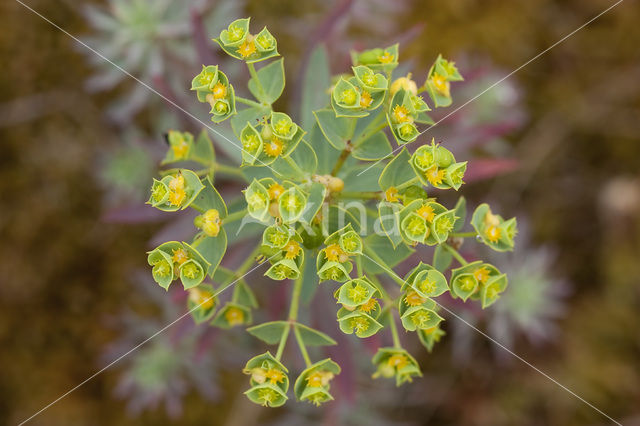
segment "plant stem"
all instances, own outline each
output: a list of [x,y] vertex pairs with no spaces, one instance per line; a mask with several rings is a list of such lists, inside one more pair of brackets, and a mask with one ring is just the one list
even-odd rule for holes
[[294,334],[296,338],[301,354],[304,360],[307,367],[311,366],[312,363],[310,359],[305,345],[303,340],[302,339],[298,328],[294,326]]
[[246,181],[247,180],[245,176],[241,170],[239,168],[232,166],[219,163],[215,162],[212,167],[214,171],[221,173],[240,177],[244,180]]
[[362,132],[359,137],[352,142],[353,148],[357,147],[364,141],[379,131],[383,129],[388,126],[388,124],[385,120],[384,122],[380,123],[375,127],[373,129],[369,129],[369,126],[374,123],[372,123]]
[[388,312],[390,328],[393,340],[394,347],[400,349],[402,348],[399,338],[397,327],[393,313],[393,311],[390,306]]
[[388,293],[382,284],[375,275],[370,275],[369,278],[376,287],[380,292],[382,295],[383,300],[384,300],[388,303],[389,303],[393,302]]
[[289,324],[285,328],[282,335],[281,336],[279,344],[277,350],[275,358],[276,358],[279,362],[281,358],[287,341],[291,326],[293,325]]
[[417,176],[412,179],[398,186],[395,188],[399,190],[414,184],[416,183],[420,183],[420,180]]
[[[281,354],[283,349],[291,327],[293,327],[294,334],[298,343],[299,349],[308,367],[311,364],[309,358],[306,348],[297,328],[294,323],[296,322],[299,310],[299,304],[303,280],[303,274],[299,274],[301,275],[295,280],[292,292],[291,301],[288,319],[289,320],[289,324],[283,333],[278,350],[278,354]],[[304,270],[304,261],[300,268]]]
[[332,176],[336,176],[340,169],[341,169],[352,150],[351,146],[349,141],[347,141],[347,145],[342,151],[331,173]]
[[[296,321],[298,315],[300,294],[301,294],[303,278],[303,274],[301,273],[294,283],[290,308],[289,313],[289,321]],[[304,261],[300,268],[300,269],[304,270]]]
[[442,247],[451,253],[456,260],[463,266],[468,264],[468,262],[462,257],[458,251],[446,243],[442,243]]
[[473,237],[477,236],[477,234],[474,230],[473,232],[451,233],[450,235],[451,237],[462,238]]
[[402,287],[406,282],[394,272],[391,267],[389,267],[383,259],[375,252],[369,248],[365,246],[364,250],[367,254],[369,256],[381,267],[390,274],[391,278]]
[[295,170],[300,174],[304,176],[307,173],[301,169],[300,168],[295,162],[294,160],[289,157],[291,156],[288,156],[283,159]]
[[259,91],[264,95],[265,91],[258,77],[255,67],[253,63],[247,63],[247,66],[250,74],[253,80],[255,81]]
[[250,106],[257,107],[263,107],[263,104],[260,103],[246,98],[235,95],[235,100],[241,103],[243,103]]
[[226,224],[231,223],[235,221],[240,220],[244,217],[245,217],[247,213],[247,209],[246,208],[239,211],[230,214],[223,220],[223,224]]
[[366,192],[352,192],[344,191],[333,194],[335,198],[340,198],[361,199],[379,199],[383,193],[374,191]]
[[251,266],[255,262],[255,258],[259,253],[262,245],[257,245],[251,253],[241,265],[237,269],[235,273],[235,278],[237,279],[247,272]]

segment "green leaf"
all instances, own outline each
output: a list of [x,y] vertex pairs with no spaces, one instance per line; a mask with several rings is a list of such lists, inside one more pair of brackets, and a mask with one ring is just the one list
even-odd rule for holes
[[466,200],[462,195],[458,200],[454,208],[454,213],[457,218],[454,224],[453,233],[459,231],[464,225],[466,218],[467,211],[466,210]]
[[324,44],[319,44],[312,52],[306,67],[303,82],[301,106],[300,114],[302,127],[308,129],[313,125],[314,121],[313,111],[327,107],[329,103],[329,96],[327,92],[331,85],[330,78],[331,77],[327,52]]
[[392,148],[385,133],[383,131],[379,131],[370,137],[363,140],[352,152],[353,157],[362,160],[378,160],[387,156],[392,152]]
[[[304,265],[302,280],[301,299],[305,305],[309,304],[313,298],[315,294],[318,287],[319,282],[318,277],[316,273],[316,269],[315,265],[313,261],[307,261]],[[313,252],[309,250],[305,250],[304,255],[306,259],[311,259],[316,256]]]
[[389,239],[394,249],[402,242],[402,237],[400,231],[400,226],[398,213],[400,209],[399,205],[382,201],[379,203],[378,208],[380,226]]
[[336,117],[333,111],[328,109],[315,111],[313,113],[315,116],[320,129],[325,137],[333,147],[339,150],[343,150],[346,146],[346,142],[352,138],[355,130],[356,120],[348,117]]
[[297,168],[293,167],[286,159],[280,157],[270,166],[278,175],[278,177],[285,179],[304,180],[308,175],[315,173],[318,166],[318,160],[316,154],[309,144],[305,140],[301,140],[297,147],[289,157],[297,166]]
[[193,206],[206,212],[207,210],[214,209],[218,211],[222,220],[227,216],[227,208],[223,199],[213,185],[209,177],[204,178],[204,188],[198,195],[193,202]]
[[239,280],[234,286],[234,290],[232,298],[233,302],[241,305],[253,308],[257,308],[258,304],[253,292],[243,280]]
[[214,163],[216,158],[215,153],[212,142],[210,138],[206,129],[203,129],[198,136],[195,141],[193,149],[190,153],[191,157],[202,161],[206,164],[210,164]]
[[230,120],[233,131],[237,138],[240,138],[242,130],[244,129],[247,123],[249,123],[255,126],[265,117],[270,116],[271,111],[268,106],[257,107],[256,105],[237,112]]
[[283,63],[285,58],[281,58],[257,70],[258,79],[264,91],[260,89],[256,81],[252,77],[248,83],[248,87],[255,98],[262,102],[269,104],[273,104],[281,95],[285,86],[285,76]]
[[438,245],[435,249],[433,257],[433,266],[439,271],[443,273],[448,269],[452,262],[453,257],[451,253],[447,249],[443,249],[441,245]]
[[314,122],[309,137],[309,144],[317,155],[318,161],[317,174],[327,174],[331,172],[340,154],[340,151],[334,148],[326,139],[318,125],[317,122]]
[[299,221],[309,224],[315,216],[322,206],[326,193],[326,187],[318,182],[312,184],[309,190],[309,195],[307,199],[307,204],[304,211],[302,215],[299,219]]
[[271,321],[247,328],[247,332],[268,344],[274,345],[279,343],[282,336],[285,331],[285,329],[289,327],[289,323],[286,321]]
[[416,177],[415,173],[412,168],[408,166],[409,161],[411,157],[406,148],[403,148],[387,165],[380,176],[378,182],[381,189],[385,190],[392,186],[395,187],[402,185]]
[[204,236],[195,242],[194,245],[199,253],[203,256],[206,261],[210,263],[207,274],[212,278],[226,251],[227,245],[227,236],[223,227],[217,237],[212,237]]
[[[391,269],[410,256],[415,251],[404,244],[399,244],[394,248],[390,240],[384,236],[373,234],[364,239],[364,247],[372,250],[382,258]],[[382,268],[375,263],[371,261],[365,256],[363,260],[363,265],[366,271],[371,274],[379,274],[383,273],[388,274],[388,271]]]
[[302,339],[307,346],[327,346],[336,345],[337,343],[333,338],[322,332],[314,329],[305,325],[298,323],[293,324],[297,329]]

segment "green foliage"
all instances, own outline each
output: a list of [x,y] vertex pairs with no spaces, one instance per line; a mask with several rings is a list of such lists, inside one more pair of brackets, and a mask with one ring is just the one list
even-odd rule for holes
[[[393,338],[395,347],[381,348],[373,358],[375,377],[395,378],[398,385],[422,375],[415,359],[399,345],[396,318],[405,330],[414,333],[429,352],[444,333],[437,298],[448,292],[454,298],[479,301],[483,309],[496,302],[507,285],[507,278],[494,267],[481,261],[469,263],[457,252],[465,237],[475,237],[497,251],[511,250],[516,232],[516,219],[504,220],[483,203],[476,209],[470,223],[476,232],[462,232],[466,217],[466,201],[462,196],[452,209],[438,202],[436,190],[460,190],[468,163],[458,162],[443,143],[423,143],[411,151],[404,145],[418,141],[423,124],[434,123],[426,112],[451,103],[450,83],[462,79],[454,64],[439,56],[420,89],[410,75],[392,81],[391,73],[398,65],[399,45],[353,53],[351,73],[330,77],[326,50],[319,46],[312,53],[305,75],[300,114],[292,115],[272,109],[285,90],[284,59],[277,59],[277,39],[265,28],[253,36],[248,18],[235,20],[215,39],[225,53],[246,63],[250,76],[247,87],[254,99],[238,97],[226,74],[216,65],[205,65],[192,81],[191,89],[199,101],[210,105],[213,122],[228,120],[241,148],[240,167],[219,162],[206,130],[195,138],[189,133],[170,130],[167,135],[168,149],[162,165],[195,164],[200,168],[169,169],[153,181],[148,204],[160,210],[174,213],[190,207],[200,214],[194,219],[195,232],[192,242],[167,242],[147,254],[154,280],[165,289],[177,278],[189,292],[188,307],[196,323],[207,323],[224,329],[250,325],[258,303],[249,285],[242,279],[256,261],[263,265],[262,274],[274,281],[294,280],[289,317],[248,327],[247,332],[269,345],[278,345],[274,356],[267,352],[248,361],[243,372],[251,377],[246,396],[255,403],[275,407],[286,403],[289,383],[288,372],[281,360],[287,340],[294,335],[307,368],[297,378],[293,389],[297,400],[319,404],[332,400],[329,383],[341,368],[329,358],[313,363],[306,348],[337,344],[328,334],[298,322],[300,303],[312,303],[317,285],[336,281],[337,327],[344,333],[367,339],[387,327]],[[253,253],[234,271],[219,266],[229,244],[260,236]],[[432,265],[420,262],[402,279],[391,269],[409,258],[419,244],[435,247]],[[227,204],[214,185],[218,173],[224,173],[243,184],[242,194]],[[390,294],[378,278],[381,274],[392,278],[401,288]],[[233,284],[232,298],[219,307],[218,292]],[[455,260],[460,264],[447,279],[445,275]],[[220,285],[219,291],[205,281],[207,276]],[[265,61],[258,70],[253,63]],[[300,117],[300,125],[290,117]]]

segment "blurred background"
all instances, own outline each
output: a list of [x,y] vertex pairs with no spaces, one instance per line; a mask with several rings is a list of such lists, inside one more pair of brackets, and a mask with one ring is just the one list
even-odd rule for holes
[[[0,4],[0,142],[0,424],[17,424],[186,311],[183,291],[166,293],[150,280],[145,251],[181,231],[192,218],[170,220],[142,204],[164,149],[162,134],[171,127],[198,133],[200,125],[13,0]],[[640,424],[640,25],[640,4],[627,0],[434,128],[426,136],[444,140],[458,156],[472,163],[463,192],[472,206],[486,199],[506,217],[516,215],[522,228],[514,253],[490,260],[510,275],[510,286],[501,301],[485,311],[457,305],[462,316],[623,424]],[[424,378],[397,389],[391,382],[371,380],[370,358],[380,341],[358,342],[337,333],[332,301],[311,310],[317,327],[337,338],[340,345],[328,351],[344,368],[331,390],[337,400],[318,409],[291,401],[282,409],[266,409],[250,404],[242,394],[247,380],[239,371],[250,356],[263,351],[263,344],[240,329],[222,332],[185,319],[36,417],[31,424],[52,425],[340,424],[589,425],[610,424],[606,418],[455,319],[445,321],[446,336],[430,355],[408,336],[402,336],[422,366]],[[287,88],[276,106],[284,111],[296,108],[303,72],[315,45],[326,44],[335,74],[348,68],[350,50],[401,43],[401,57],[420,85],[437,53],[455,60],[466,81],[453,87],[454,105],[437,117],[442,117],[614,3],[594,0],[436,1],[399,0],[219,1],[144,0],[60,1],[29,0],[24,2],[204,121],[207,116],[186,89],[203,64],[219,63],[237,87],[248,78],[239,64],[221,54],[211,39],[235,17],[252,16],[253,26],[268,25],[285,57]],[[288,286],[265,283],[266,289],[256,289],[266,319],[277,318],[285,305]],[[243,246],[228,253],[231,266],[242,260]],[[319,288],[319,298],[331,299],[330,289]],[[240,190],[221,181],[223,192]],[[230,147],[217,143],[219,157]]]

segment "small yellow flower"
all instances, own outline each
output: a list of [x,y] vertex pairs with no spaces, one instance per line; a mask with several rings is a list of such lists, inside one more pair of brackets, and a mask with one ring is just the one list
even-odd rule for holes
[[389,52],[385,51],[384,53],[377,58],[380,63],[385,64],[392,63],[394,60],[394,55],[390,54]]
[[475,270],[473,274],[476,279],[477,280],[482,283],[485,283],[489,278],[489,270],[485,267],[484,266]]
[[426,322],[427,323],[431,318],[431,316],[429,312],[422,310],[411,315],[411,320],[417,327],[422,328]]
[[186,262],[189,258],[188,252],[184,249],[180,248],[179,249],[175,249],[172,251],[173,255],[172,258],[173,262],[179,264],[177,265],[181,265]]
[[361,303],[363,299],[367,296],[368,292],[366,288],[359,283],[357,283],[355,287],[352,287],[348,289],[347,293],[349,298],[355,302],[356,304]]
[[490,242],[495,243],[500,239],[501,235],[501,230],[497,226],[491,225],[486,229],[485,234],[487,238]]
[[349,89],[343,91],[340,96],[340,100],[346,105],[350,106],[356,104],[357,94],[354,89],[349,88]]
[[298,242],[294,240],[290,240],[286,245],[284,248],[285,254],[285,258],[288,259],[293,259],[297,258],[301,251],[302,250]]
[[372,86],[372,87],[376,85],[378,80],[378,76],[375,74],[370,72],[366,72],[362,77],[362,81],[368,86]]
[[421,296],[415,291],[412,291],[408,292],[404,299],[407,305],[412,307],[419,306],[426,302],[426,299]]
[[270,382],[272,384],[276,384],[280,382],[283,382],[285,377],[284,373],[280,370],[275,368],[270,368],[270,369],[266,371],[265,376]]
[[189,290],[189,300],[197,306],[201,307],[203,309],[209,309],[213,307],[215,303],[215,299],[213,296],[213,294],[207,291],[201,290],[196,287]]
[[498,216],[491,213],[490,209],[486,214],[484,218],[484,224],[488,226],[494,226],[496,227],[500,224],[500,220]]
[[291,122],[285,119],[281,119],[273,125],[274,131],[281,135],[288,135],[290,131],[292,126]]
[[373,100],[371,96],[368,91],[363,91],[361,94],[360,102],[360,106],[363,108],[367,108],[372,104]]
[[441,94],[446,97],[450,97],[450,84],[447,80],[446,77],[441,75],[435,72],[431,77],[431,81],[437,91]]
[[282,153],[283,149],[283,143],[279,138],[272,137],[271,141],[266,141],[264,144],[264,150],[266,154],[272,157],[278,157]]
[[170,191],[168,200],[171,205],[178,206],[182,205],[182,204],[186,198],[186,192],[182,189],[178,189]]
[[254,153],[258,148],[259,147],[260,141],[257,135],[253,134],[248,134],[242,141],[244,150],[250,153]]
[[370,326],[369,321],[367,318],[360,316],[351,319],[350,324],[351,328],[355,330],[356,333],[361,333],[366,331],[369,327]]
[[360,306],[360,310],[368,314],[375,310],[377,306],[377,301],[375,298],[371,298],[369,301],[364,304]]
[[239,47],[237,51],[242,57],[246,59],[247,58],[256,52],[255,42],[251,41],[245,40],[240,47]]
[[410,118],[408,109],[403,105],[396,105],[393,110],[392,113],[393,121],[397,123],[402,123],[410,121]]
[[[254,381],[260,384],[261,384],[265,383],[266,379],[266,370],[262,368],[258,367],[250,370],[251,378]],[[244,372],[247,373],[246,369]]]
[[439,170],[437,166],[434,165],[434,166],[429,169],[425,172],[425,176],[429,182],[430,183],[434,186],[439,185],[442,183],[445,176],[445,171],[443,170]]
[[185,181],[184,176],[181,175],[183,174],[178,174],[177,176],[173,177],[171,181],[169,181],[168,188],[175,191],[178,190],[183,190],[185,186]]
[[436,282],[432,281],[427,278],[426,279],[420,282],[418,286],[422,292],[426,293],[427,294],[434,292],[436,289]]
[[426,204],[425,204],[416,211],[416,213],[427,221],[432,222],[435,216],[435,214],[434,210],[430,205]]
[[273,183],[268,189],[268,192],[271,200],[276,201],[278,200],[281,195],[285,192],[285,188],[281,185],[277,183]]
[[401,354],[395,354],[388,358],[387,363],[389,367],[393,367],[397,369],[398,370],[400,370],[405,367],[409,364],[409,361],[405,355]]
[[397,202],[399,201],[397,188],[396,188],[392,186],[385,191],[385,198],[387,202]]
[[334,378],[334,373],[327,371],[316,371],[308,376],[306,380],[309,387],[319,387],[328,385],[330,381]]
[[331,244],[324,249],[325,253],[325,256],[328,261],[340,261],[340,258],[345,254],[338,244]]
[[226,97],[227,93],[227,89],[225,85],[219,82],[214,85],[214,86],[212,91],[214,99],[221,99]]
[[213,237],[218,236],[220,229],[221,221],[219,213],[216,209],[211,209],[204,213],[202,217],[203,220],[201,229],[202,228],[206,235]]
[[189,145],[185,139],[184,137],[180,137],[178,141],[178,142],[175,143],[171,145],[171,147],[173,154],[176,159],[181,159],[186,158],[187,155],[189,150]]
[[240,309],[235,307],[231,307],[225,312],[224,316],[227,322],[231,326],[242,325],[244,322],[244,312]]

